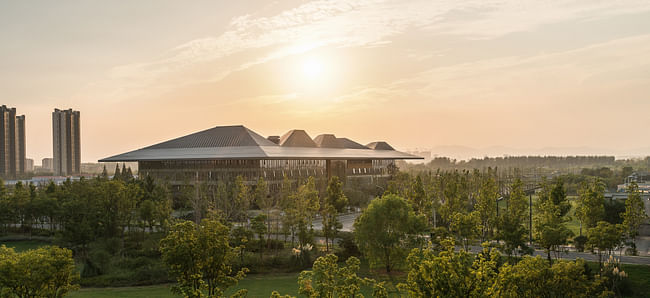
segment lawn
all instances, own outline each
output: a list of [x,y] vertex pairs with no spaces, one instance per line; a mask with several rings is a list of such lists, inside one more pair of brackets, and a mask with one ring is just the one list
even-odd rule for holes
[[31,240],[26,240],[24,241],[0,241],[0,246],[4,245],[9,248],[13,248],[17,252],[21,252],[32,249],[35,249],[42,246],[49,245],[51,244],[46,242],[41,241]]
[[[288,294],[294,296],[298,296],[298,286],[297,282],[298,272],[291,274],[255,275],[250,275],[243,280],[235,287],[226,292],[227,297],[240,289],[248,289],[248,297],[269,297],[272,291],[278,291],[283,295]],[[155,286],[129,287],[119,288],[87,288],[71,293],[68,297],[76,298],[93,297],[154,297],[180,297],[171,293],[170,288],[171,285],[157,285]]]

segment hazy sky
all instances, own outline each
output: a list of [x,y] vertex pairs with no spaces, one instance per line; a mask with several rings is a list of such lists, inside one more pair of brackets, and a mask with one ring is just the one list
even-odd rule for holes
[[27,117],[27,156],[37,160],[52,155],[51,112],[55,107],[80,109],[82,124],[82,160],[91,161],[218,125],[242,124],[265,136],[278,135],[292,128],[306,129],[313,137],[327,131],[365,143],[382,138],[400,149],[452,145],[475,147],[501,146],[519,148],[573,147],[650,153],[650,1],[524,1],[520,0],[442,1],[130,1],[4,1],[0,2],[0,103],[15,107]]

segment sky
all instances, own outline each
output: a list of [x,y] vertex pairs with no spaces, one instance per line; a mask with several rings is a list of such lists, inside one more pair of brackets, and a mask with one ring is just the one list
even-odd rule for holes
[[55,108],[81,110],[82,161],[89,162],[216,126],[242,124],[264,136],[280,135],[291,129],[305,129],[312,137],[329,132],[365,143],[384,139],[398,149],[434,148],[434,154],[448,155],[470,148],[477,154],[585,154],[650,155],[650,1],[581,0],[563,1],[492,0],[328,1],[181,1],[152,0],[126,1],[0,1],[0,102],[26,115],[27,157],[39,161],[52,155],[51,111]]

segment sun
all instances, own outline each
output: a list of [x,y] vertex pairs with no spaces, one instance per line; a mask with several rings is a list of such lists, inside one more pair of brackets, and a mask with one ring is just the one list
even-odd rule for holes
[[305,59],[302,63],[302,74],[308,79],[317,79],[322,77],[324,72],[324,65],[321,60],[313,57],[310,57]]

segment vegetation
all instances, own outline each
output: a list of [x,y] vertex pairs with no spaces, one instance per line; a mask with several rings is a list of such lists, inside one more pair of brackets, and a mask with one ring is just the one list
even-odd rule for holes
[[[0,213],[0,231],[11,239],[37,239],[41,242],[17,246],[22,252],[4,248],[5,255],[18,259],[20,254],[31,255],[50,248],[37,248],[44,244],[56,244],[66,248],[68,265],[50,275],[64,276],[69,267],[73,269],[69,285],[60,289],[61,296],[76,288],[77,283],[83,286],[131,286],[174,282],[170,289],[187,298],[250,295],[280,297],[302,295],[317,297],[410,295],[415,296],[569,296],[630,295],[632,285],[644,276],[642,271],[627,270],[611,256],[629,240],[632,247],[641,222],[647,218],[637,188],[631,185],[626,203],[605,200],[604,193],[610,183],[631,169],[609,170],[599,168],[575,175],[555,176],[551,179],[532,180],[516,170],[506,171],[489,168],[482,170],[438,170],[415,173],[394,172],[390,180],[371,186],[342,181],[335,177],[326,182],[311,178],[294,182],[285,177],[281,184],[272,187],[262,178],[248,185],[242,177],[212,185],[198,184],[172,188],[146,177],[137,180],[123,166],[111,180],[104,174],[97,178],[40,187],[18,184],[10,189],[0,188],[0,206],[9,212]],[[599,255],[599,265],[594,269],[581,261],[562,261],[559,254],[571,244],[580,245]],[[342,232],[339,216],[352,206],[366,206],[354,224],[354,232]],[[249,273],[272,273],[287,277],[280,283],[263,283],[259,274],[243,279]],[[535,245],[548,253],[545,259],[526,256]],[[470,252],[479,243],[486,243],[476,256]],[[322,221],[322,230],[314,230],[314,220]],[[257,279],[259,283],[246,282]]]
[[23,252],[17,253],[12,249],[2,245],[0,248],[0,296],[5,297],[62,297],[72,290],[78,289],[79,274],[75,267],[73,258],[70,250],[53,246],[43,247]]

